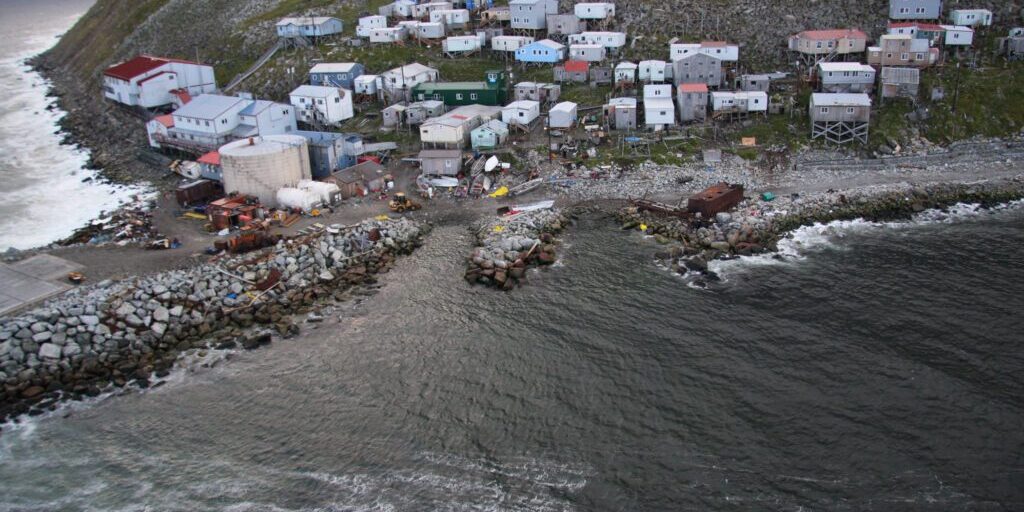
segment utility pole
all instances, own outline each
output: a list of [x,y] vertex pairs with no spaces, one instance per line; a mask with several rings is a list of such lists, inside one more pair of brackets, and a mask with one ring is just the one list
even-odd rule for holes
[[953,101],[952,110],[953,113],[956,113],[958,104],[958,100],[960,84],[960,78],[961,74],[960,70],[961,66],[959,60],[958,60],[956,64],[956,72]]

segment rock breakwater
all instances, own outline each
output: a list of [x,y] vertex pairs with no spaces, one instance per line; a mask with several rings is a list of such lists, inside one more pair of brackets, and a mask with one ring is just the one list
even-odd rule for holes
[[629,206],[619,209],[615,216],[623,229],[642,228],[667,249],[656,252],[655,258],[664,262],[679,273],[701,273],[713,279],[715,275],[708,270],[708,262],[713,260],[776,251],[778,241],[788,233],[802,226],[841,220],[863,219],[876,222],[909,219],[915,214],[931,209],[945,209],[959,203],[969,203],[989,207],[1024,198],[1024,179],[1018,177],[1010,180],[969,184],[938,184],[920,187],[911,185],[871,187],[806,195],[795,194],[766,201],[748,197],[732,212],[719,214],[713,219],[698,219],[690,220],[660,215]]
[[568,225],[570,219],[557,209],[541,209],[488,219],[480,222],[474,228],[477,245],[467,259],[466,279],[470,282],[510,290],[525,281],[528,266],[549,265],[556,261],[556,235]]
[[0,421],[24,413],[34,414],[53,408],[60,399],[96,396],[107,386],[149,385],[151,378],[165,376],[181,352],[194,348],[255,348],[270,342],[275,331],[284,337],[298,333],[298,327],[288,315],[305,312],[321,298],[343,299],[348,288],[377,280],[373,275],[391,269],[396,256],[410,253],[418,247],[430,227],[405,219],[365,222],[349,228],[334,227],[312,235],[282,241],[268,250],[231,257],[185,270],[170,271],[143,278],[115,282],[107,281],[75,290],[32,311],[0,321]]

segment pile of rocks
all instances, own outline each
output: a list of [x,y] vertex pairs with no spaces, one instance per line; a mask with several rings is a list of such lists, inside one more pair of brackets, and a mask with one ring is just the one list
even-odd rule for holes
[[531,265],[550,265],[556,261],[555,235],[568,225],[569,219],[556,209],[546,209],[519,213],[483,221],[474,227],[478,245],[467,258],[468,263],[465,277],[467,281],[510,290],[525,279],[527,267]]
[[907,185],[891,185],[867,187],[858,189],[779,197],[770,202],[747,198],[731,213],[719,213],[715,219],[686,220],[653,214],[631,206],[620,209],[616,214],[624,229],[635,229],[641,226],[660,243],[670,246],[667,250],[657,252],[655,256],[681,273],[698,272],[714,277],[708,270],[708,262],[715,259],[749,255],[777,250],[777,242],[790,231],[804,225],[862,218],[871,221],[885,221],[906,219],[927,209],[943,209],[958,203],[976,203],[986,207],[1024,198],[1024,180],[1017,178],[998,182],[967,184],[940,184],[923,187]]
[[149,194],[144,196],[135,196],[131,202],[123,205],[110,215],[94,220],[88,225],[79,229],[71,236],[56,243],[65,246],[80,244],[102,245],[109,243],[123,245],[161,239],[165,237],[152,226],[152,213],[156,206],[156,195]]
[[552,175],[552,180],[561,185],[558,190],[564,195],[577,200],[619,198],[637,198],[649,195],[687,191],[697,191],[722,181],[741,184],[750,189],[761,188],[764,184],[753,167],[741,159],[731,158],[715,164],[694,163],[679,165],[661,165],[649,161],[630,168],[623,168],[615,164],[593,169],[582,167],[570,171],[562,170]]
[[196,347],[230,348],[240,343],[248,349],[270,342],[270,330],[246,334],[246,329],[256,325],[272,326],[281,335],[295,334],[298,328],[287,316],[312,306],[318,298],[341,297],[350,286],[375,281],[373,274],[391,269],[395,256],[415,250],[428,228],[404,218],[396,220],[368,221],[347,230],[335,229],[297,239],[285,240],[259,254],[247,254],[183,270],[171,271],[130,281],[104,282],[75,290],[28,313],[0,321],[0,419],[25,412],[42,411],[61,398],[94,395],[110,382],[120,387],[132,381],[146,387],[152,375],[164,376],[181,352]]

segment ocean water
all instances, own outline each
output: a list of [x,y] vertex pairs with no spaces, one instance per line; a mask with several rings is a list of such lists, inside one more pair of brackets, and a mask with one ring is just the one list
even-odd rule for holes
[[0,50],[0,119],[0,219],[0,252],[10,247],[25,249],[44,245],[67,236],[97,217],[105,210],[110,211],[142,190],[136,188],[82,181],[97,174],[83,168],[89,158],[86,150],[60,145],[57,123],[64,113],[56,109],[46,110],[53,100],[46,97],[47,82],[23,62],[54,45],[59,35],[68,29],[93,4],[95,0],[2,0],[0,4],[0,34],[5,35]]
[[440,225],[421,249],[383,277],[379,292],[333,311],[325,324],[306,325],[299,340],[278,341],[264,350],[219,355],[227,360],[208,368],[193,362],[162,387],[63,408],[60,412],[4,427],[0,440],[0,510],[191,510],[274,511],[411,510],[715,510],[983,511],[1024,510],[1024,272],[1024,208],[1019,205],[993,213],[967,206],[898,224],[838,223],[801,229],[786,243],[783,260],[738,260],[718,265],[723,281],[699,290],[652,262],[655,242],[600,219],[583,219],[565,237],[559,266],[531,272],[530,285],[507,294],[469,285],[460,278],[471,237],[462,225]]

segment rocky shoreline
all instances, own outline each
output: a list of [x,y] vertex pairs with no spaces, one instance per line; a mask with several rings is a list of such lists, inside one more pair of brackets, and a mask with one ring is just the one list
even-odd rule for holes
[[747,197],[732,213],[720,213],[713,219],[691,221],[640,210],[632,205],[620,209],[614,214],[624,231],[641,228],[667,249],[657,251],[654,256],[678,273],[694,272],[713,279],[717,276],[707,268],[710,261],[777,251],[777,241],[799,227],[842,220],[863,219],[876,222],[910,219],[914,214],[930,209],[946,209],[959,203],[978,204],[986,208],[1024,198],[1024,177],[1019,176],[1007,180],[969,184],[963,183],[948,183],[923,186],[875,187],[806,195],[794,194],[769,201]]
[[0,422],[24,414],[39,414],[54,408],[62,400],[96,396],[108,387],[149,386],[151,379],[165,377],[181,353],[194,348],[254,348],[270,342],[274,335],[292,336],[300,329],[289,316],[306,312],[321,299],[347,300],[350,287],[376,282],[375,274],[390,270],[396,257],[413,252],[431,228],[404,218],[383,221],[372,220],[350,227],[333,226],[317,234],[286,240],[265,251],[236,256],[184,270],[171,271],[133,280],[107,281],[80,288],[22,315],[0,319]]
[[555,235],[564,229],[571,220],[557,209],[543,209],[484,220],[473,227],[477,245],[467,259],[466,280],[470,283],[496,287],[507,291],[521,285],[526,278],[526,270],[532,266],[553,264],[557,259]]

